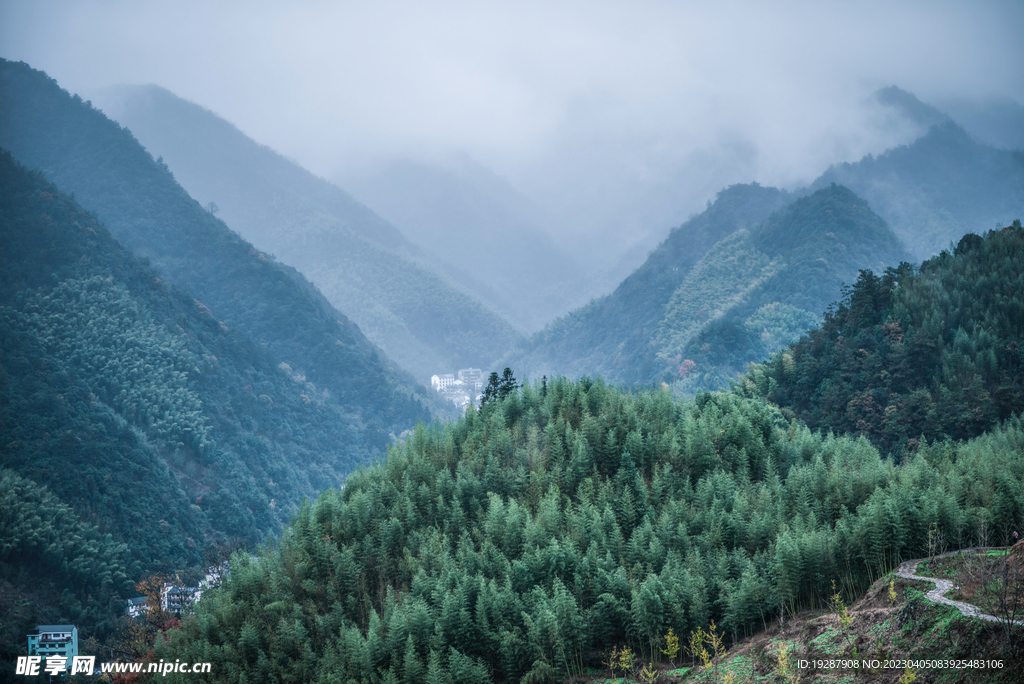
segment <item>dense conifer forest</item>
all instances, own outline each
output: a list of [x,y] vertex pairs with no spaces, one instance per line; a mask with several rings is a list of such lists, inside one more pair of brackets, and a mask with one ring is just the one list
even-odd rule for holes
[[822,605],[835,583],[849,597],[894,568],[901,558],[925,556],[932,523],[950,546],[1003,541],[1024,512],[1024,426],[1017,417],[974,441],[925,444],[898,464],[884,457],[863,437],[816,434],[759,398],[750,398],[742,391],[699,395],[694,401],[676,402],[668,391],[625,393],[589,379],[559,380],[531,385],[452,424],[419,429],[381,463],[350,475],[343,490],[327,492],[302,509],[278,545],[235,560],[233,575],[156,654],[165,660],[212,661],[219,681],[479,682],[494,681],[559,682],[603,661],[612,649],[626,646],[645,660],[659,660],[667,631],[686,635],[714,620],[732,639],[753,632],[782,613]]
[[[823,327],[754,369],[728,392],[704,393],[680,403],[668,391],[624,392],[587,378],[528,384],[453,424],[419,429],[380,463],[351,475],[342,491],[330,491],[302,510],[277,546],[236,560],[237,573],[158,653],[159,657],[220,662],[224,680],[389,682],[560,681],[606,662],[610,652],[626,647],[646,661],[659,661],[668,633],[688,635],[714,621],[732,641],[804,608],[824,606],[837,591],[851,599],[906,558],[926,556],[936,549],[1007,544],[1024,517],[1024,438],[1015,389],[1022,379],[1016,351],[1023,232],[1017,223],[1006,230],[964,238],[958,247],[915,269],[904,263],[879,278],[866,271],[825,316]],[[974,397],[919,440],[904,439],[896,459],[887,434],[853,425],[838,437],[827,427],[842,416],[808,414],[806,405],[828,408],[847,397],[779,409],[762,397],[796,397],[804,386],[859,391],[860,383],[899,374],[901,367],[927,395]],[[923,351],[916,365],[900,360],[900,345]],[[914,416],[899,415],[904,427],[921,425]],[[845,382],[813,377],[827,369]],[[1000,366],[995,347],[1010,354]]]
[[864,435],[884,453],[912,452],[923,440],[972,438],[1024,410],[1024,350],[1021,346],[1024,325],[1024,234],[1017,219],[1012,226],[980,236],[968,233],[955,247],[915,267],[906,263],[877,275],[865,270],[841,302],[826,312],[821,326],[770,362],[756,367],[746,376],[745,384],[812,428]]
[[135,581],[155,572],[172,573],[200,565],[212,550],[232,544],[254,544],[280,531],[304,497],[342,482],[346,474],[378,452],[365,419],[247,337],[217,320],[203,303],[168,284],[160,274],[119,244],[96,218],[39,175],[19,166],[7,151],[0,151],[0,342],[0,460],[3,470],[3,523],[0,527],[0,580],[5,588],[0,617],[6,645],[23,642],[12,637],[40,622],[76,621],[94,637],[110,637]]

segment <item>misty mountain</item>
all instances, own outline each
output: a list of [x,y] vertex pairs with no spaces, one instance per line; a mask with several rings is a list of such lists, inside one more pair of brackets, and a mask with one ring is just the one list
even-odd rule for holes
[[682,393],[718,388],[737,376],[749,362],[761,360],[811,328],[828,305],[840,297],[842,284],[855,282],[859,268],[883,269],[909,257],[899,240],[864,201],[842,186],[831,186],[794,201],[786,192],[756,185],[737,185],[724,190],[707,210],[680,227],[614,293],[564,317],[533,337],[524,353],[510,358],[533,376],[543,373],[574,375],[600,374],[615,382],[636,383],[666,382]]
[[647,381],[659,373],[648,345],[671,298],[704,254],[722,239],[738,230],[758,224],[786,203],[788,195],[783,191],[754,184],[732,186],[720,192],[715,202],[705,211],[678,227],[650,254],[645,263],[622,282],[612,294],[598,299],[560,318],[532,337],[523,349],[510,356],[509,363],[534,377],[543,373],[569,375],[600,374],[614,382]]
[[675,390],[684,393],[724,387],[751,362],[759,361],[801,336],[833,302],[841,297],[844,285],[855,283],[862,268],[880,272],[911,258],[900,240],[868,204],[845,187],[832,185],[793,202],[750,231],[736,234],[714,248],[693,271],[693,278],[678,289],[667,307],[654,342],[658,359],[668,365],[661,381],[672,383]]
[[361,330],[390,356],[424,382],[435,372],[473,365],[485,367],[514,343],[517,334],[507,321],[430,267],[431,260],[396,228],[336,186],[317,177],[286,158],[248,138],[233,125],[205,109],[156,86],[110,88],[97,96],[103,109],[125,126],[155,155],[160,155],[183,187],[204,206],[217,205],[217,216],[257,246],[298,269],[318,287],[329,301],[359,325]]
[[955,243],[967,232],[982,233],[1024,213],[1024,151],[997,149],[975,140],[961,127],[950,120],[933,126],[926,134],[911,144],[897,147],[875,157],[870,155],[855,163],[833,165],[812,184],[812,190],[836,183],[846,186],[865,199],[907,245],[915,259],[925,259]]
[[895,110],[904,118],[912,122],[926,131],[932,126],[949,122],[951,118],[935,107],[920,100],[912,94],[894,85],[877,90],[875,94],[876,101]]
[[417,393],[426,391],[363,336],[358,327],[341,314],[296,270],[273,261],[206,211],[178,185],[162,160],[154,160],[132,135],[86,103],[62,90],[54,80],[24,64],[0,61],[0,100],[5,104],[0,126],[0,141],[22,164],[38,170],[100,219],[121,243],[150,262],[160,274],[207,306],[215,318],[253,339],[276,359],[330,394],[359,421],[353,438],[371,451],[381,449],[392,437],[431,414]]
[[[376,350],[344,319],[337,321],[331,346],[344,350],[340,360],[351,377],[349,394],[321,388],[242,332],[219,321],[210,308],[179,288],[119,243],[99,220],[38,174],[18,165],[7,151],[0,151],[0,400],[0,486],[4,523],[0,528],[0,568],[3,572],[0,630],[21,629],[19,640],[37,621],[75,621],[95,634],[110,633],[136,578],[143,574],[175,571],[201,564],[211,547],[240,539],[251,546],[280,531],[304,498],[341,483],[348,474],[378,454],[386,437],[379,432],[429,414],[401,392],[410,392],[378,359]],[[273,308],[287,321],[291,305],[303,313],[299,298],[286,296],[291,278],[261,281],[279,293],[269,302],[243,297],[248,306]],[[356,372],[378,386],[371,394],[358,386]]]
[[[587,300],[595,285],[573,258],[556,245],[541,227],[529,200],[501,178],[464,155],[442,164],[400,160],[359,173],[348,173],[338,180],[376,211],[399,227],[408,237],[469,276],[464,282],[471,288],[484,283],[484,288],[473,290],[530,332]],[[496,258],[509,267],[494,269]]]
[[943,104],[944,109],[977,140],[981,143],[995,147],[1016,150],[1024,150],[1024,106],[1009,98],[982,101],[956,100]]

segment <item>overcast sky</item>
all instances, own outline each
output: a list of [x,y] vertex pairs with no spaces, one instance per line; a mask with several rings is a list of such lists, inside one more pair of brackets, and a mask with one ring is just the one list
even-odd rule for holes
[[670,227],[726,183],[752,180],[789,187],[810,181],[834,161],[852,160],[910,138],[914,133],[868,101],[875,88],[895,84],[933,103],[952,97],[1009,97],[1024,103],[1024,2],[644,2],[321,2],[164,2],[81,0],[0,3],[0,55],[46,71],[72,92],[85,92],[108,85],[155,83],[215,111],[255,138],[327,177],[382,158],[464,152],[500,173],[544,207],[568,236],[601,228],[633,236]]

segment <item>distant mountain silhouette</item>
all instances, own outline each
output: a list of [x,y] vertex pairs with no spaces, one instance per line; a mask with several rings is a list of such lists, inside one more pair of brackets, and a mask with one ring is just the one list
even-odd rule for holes
[[834,183],[845,185],[865,199],[907,245],[916,260],[927,258],[956,242],[967,232],[982,233],[1024,214],[1024,152],[995,149],[977,141],[951,119],[934,126],[923,136],[911,144],[897,147],[875,157],[869,156],[855,163],[838,164],[831,167],[812,184],[812,190]]
[[[497,175],[464,155],[436,163],[399,160],[362,172],[339,177],[339,181],[404,232],[410,238],[469,276],[464,283],[531,333],[574,306],[586,301],[596,282],[540,228],[529,201]],[[493,268],[496,260],[506,265],[502,268]]]
[[133,132],[154,155],[161,155],[180,183],[205,206],[215,203],[219,217],[248,240],[304,273],[332,304],[352,318],[368,336],[390,356],[424,382],[434,373],[459,366],[486,366],[513,344],[517,333],[504,318],[444,275],[426,252],[410,242],[396,228],[336,186],[316,176],[267,147],[254,142],[231,124],[209,111],[156,86],[110,88],[97,95],[104,109]]

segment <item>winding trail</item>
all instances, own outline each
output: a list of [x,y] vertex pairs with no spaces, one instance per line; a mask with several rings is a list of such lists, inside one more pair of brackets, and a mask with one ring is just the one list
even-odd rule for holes
[[[976,606],[963,602],[955,601],[944,596],[948,592],[954,589],[953,580],[920,576],[914,572],[918,564],[931,559],[938,559],[964,553],[1004,548],[1002,547],[975,547],[972,548],[949,552],[937,555],[930,558],[923,558],[905,561],[897,568],[895,575],[900,578],[931,582],[935,584],[935,588],[926,593],[926,598],[936,603],[953,607],[957,609],[965,616],[993,622],[1005,623],[1009,621],[993,615],[984,613]],[[1024,621],[1017,620],[1008,622],[1017,625],[1024,625]]]

